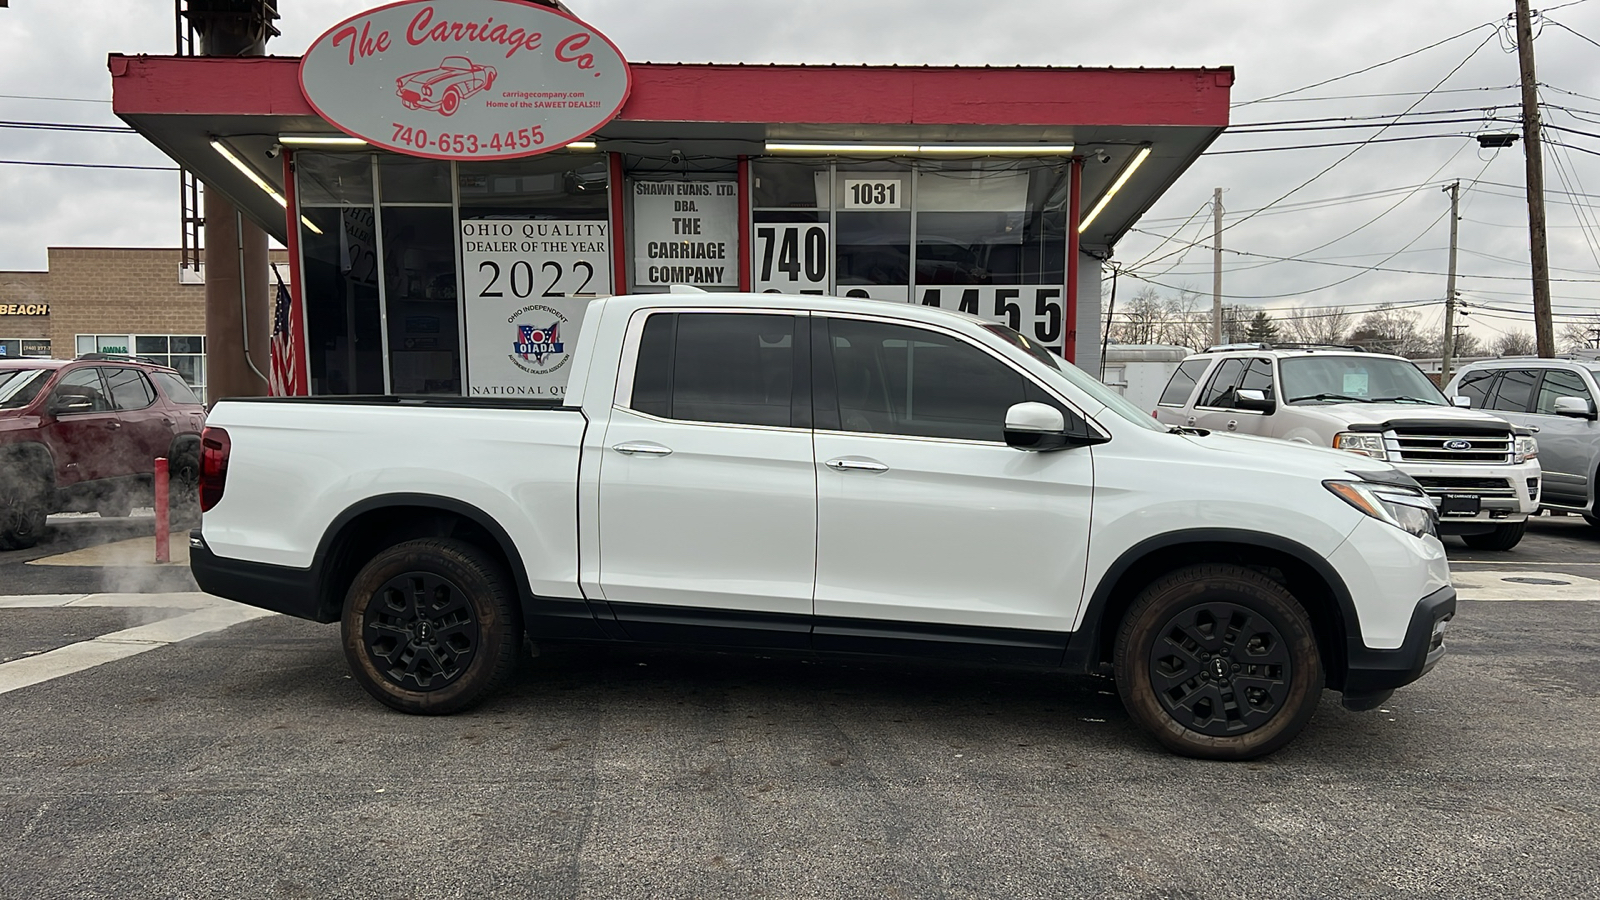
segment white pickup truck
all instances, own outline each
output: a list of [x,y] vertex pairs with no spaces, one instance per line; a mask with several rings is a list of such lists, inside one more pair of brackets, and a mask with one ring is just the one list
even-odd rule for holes
[[385,397],[223,400],[212,411],[202,440],[202,527],[191,535],[191,568],[205,591],[321,623],[339,621],[352,673],[381,702],[411,713],[449,713],[476,703],[512,672],[523,640],[660,643],[823,653],[920,656],[1113,674],[1128,712],[1170,750],[1198,757],[1244,760],[1281,748],[1309,721],[1324,687],[1342,691],[1346,707],[1369,710],[1436,664],[1456,602],[1430,502],[1409,478],[1382,463],[1331,450],[1166,426],[1010,329],[940,309],[834,298],[748,294],[657,294],[599,299],[588,308],[563,401]]

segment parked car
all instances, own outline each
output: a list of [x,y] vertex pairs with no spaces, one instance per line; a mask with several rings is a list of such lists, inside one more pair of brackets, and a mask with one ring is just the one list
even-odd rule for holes
[[1596,398],[1600,396],[1600,359],[1534,359],[1499,359],[1474,362],[1462,368],[1447,386],[1446,393],[1453,397],[1465,397],[1473,408],[1484,409],[1513,423],[1538,429],[1539,457],[1544,476],[1540,507],[1555,510],[1581,512],[1592,525],[1600,526],[1600,507],[1597,503],[1597,485],[1600,481],[1600,426],[1597,422]]
[[1508,550],[1522,540],[1528,515],[1536,511],[1540,488],[1539,444],[1528,430],[1520,432],[1498,415],[1455,408],[1415,365],[1402,357],[1364,352],[1354,347],[1313,347],[1294,345],[1241,344],[1214,348],[1187,358],[1172,376],[1153,413],[1163,423],[1253,435],[1349,451],[1387,462],[1416,479],[1440,509],[1440,534],[1456,534],[1475,549]]
[[1164,426],[1095,380],[1007,327],[933,307],[808,296],[694,293],[611,297],[588,305],[563,399],[336,397],[220,400],[202,438],[202,527],[190,536],[191,569],[206,592],[318,622],[339,621],[351,673],[377,700],[408,713],[451,713],[481,700],[509,675],[526,635],[535,642],[642,642],[785,651],[938,657],[1113,675],[1131,716],[1176,753],[1235,760],[1270,753],[1301,731],[1328,685],[1353,709],[1370,709],[1437,662],[1456,599],[1428,497],[1388,464],[1327,450]]
[[155,458],[168,457],[174,522],[197,517],[198,443],[205,416],[204,406],[174,369],[131,358],[95,354],[75,360],[27,359],[0,361],[0,550],[31,547],[41,538],[47,514],[65,511],[97,511],[105,517],[125,517],[134,506],[151,504]]

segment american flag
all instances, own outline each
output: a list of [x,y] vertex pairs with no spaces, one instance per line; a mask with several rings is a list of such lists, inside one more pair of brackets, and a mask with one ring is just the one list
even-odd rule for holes
[[270,347],[270,391],[272,396],[299,396],[307,394],[303,374],[303,367],[297,354],[295,336],[300,329],[301,309],[293,301],[291,294],[274,265],[273,273],[277,281],[277,290]]

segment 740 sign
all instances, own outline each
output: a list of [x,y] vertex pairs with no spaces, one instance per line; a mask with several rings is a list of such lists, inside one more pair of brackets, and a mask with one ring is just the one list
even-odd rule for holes
[[763,293],[825,294],[828,290],[830,244],[827,225],[823,223],[758,224],[755,229],[755,254],[753,260],[755,291]]

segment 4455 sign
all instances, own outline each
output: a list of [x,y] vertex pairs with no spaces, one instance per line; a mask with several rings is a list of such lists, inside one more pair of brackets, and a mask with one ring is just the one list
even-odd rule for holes
[[301,60],[300,81],[307,102],[335,127],[377,146],[409,155],[448,159],[502,159],[544,153],[588,136],[616,115],[630,93],[631,74],[619,50],[603,34],[563,12],[520,0],[405,0],[361,13],[334,26],[315,41]]

